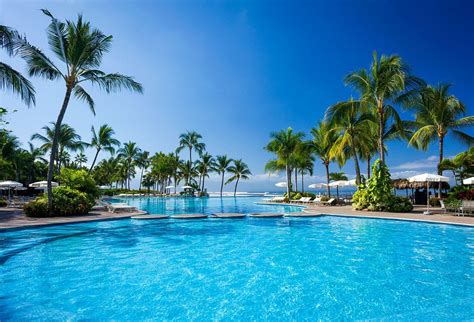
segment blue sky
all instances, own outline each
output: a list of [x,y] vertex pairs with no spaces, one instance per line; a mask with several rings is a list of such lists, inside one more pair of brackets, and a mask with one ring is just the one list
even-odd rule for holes
[[[210,154],[227,154],[231,157],[245,159],[255,176],[238,189],[244,191],[274,190],[274,183],[281,179],[263,174],[263,165],[272,156],[263,150],[271,131],[292,127],[296,130],[308,132],[323,116],[327,106],[356,94],[343,84],[343,79],[349,72],[369,66],[373,50],[386,54],[399,54],[410,66],[413,73],[431,83],[446,82],[453,84],[452,92],[464,102],[472,115],[474,80],[474,26],[472,22],[474,3],[469,1],[221,1],[116,1],[112,4],[107,1],[0,1],[0,23],[14,27],[27,36],[30,42],[42,48],[50,57],[45,30],[49,21],[38,9],[47,8],[60,19],[74,19],[79,12],[105,33],[115,36],[111,52],[104,57],[103,70],[132,75],[145,86],[144,96],[125,92],[108,95],[97,90],[90,90],[96,102],[97,116],[93,116],[84,104],[74,101],[70,105],[65,120],[77,130],[87,142],[90,138],[90,127],[107,123],[113,127],[121,141],[134,140],[144,150],[171,152],[176,148],[179,134],[187,130],[195,130],[202,134]],[[29,109],[9,93],[1,93],[0,105],[19,110],[10,117],[10,127],[24,143],[43,126],[56,118],[64,93],[63,83],[33,79],[37,94],[37,105]],[[437,144],[426,152],[415,151],[403,142],[389,142],[388,163],[396,176],[435,171]],[[448,137],[445,154],[451,157],[465,148],[458,142]],[[320,163],[315,164],[315,178],[307,178],[308,183],[320,181],[324,173]],[[24,71],[24,63],[18,59],[12,60],[0,53],[1,59]],[[355,173],[350,162],[343,169],[349,176]],[[217,180],[210,180],[210,190],[215,190]],[[412,118],[411,113],[402,113],[405,118]]]

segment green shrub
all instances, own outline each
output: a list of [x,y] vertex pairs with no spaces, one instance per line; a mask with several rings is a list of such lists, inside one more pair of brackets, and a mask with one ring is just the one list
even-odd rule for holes
[[327,196],[322,196],[321,198],[321,202],[322,201],[324,202],[329,201],[330,198]]
[[0,207],[6,207],[7,205],[8,204],[6,199],[2,197],[0,197]]
[[65,186],[79,191],[85,193],[93,203],[99,195],[99,190],[94,179],[90,176],[86,170],[78,170],[66,168],[63,168],[59,177],[60,183],[61,181],[61,186]]
[[[295,192],[291,192],[290,195],[291,195],[291,199],[294,200],[296,195],[299,193]],[[287,193],[285,193],[284,196],[285,199],[288,199]]]
[[47,199],[40,197],[33,201],[31,201],[25,205],[23,209],[25,213],[28,217],[49,217],[48,211],[47,208]]
[[[58,216],[79,215],[88,213],[94,204],[94,200],[84,192],[64,186],[60,186],[53,189],[53,215]],[[46,195],[34,200],[25,205],[24,210],[27,216],[34,217],[48,217],[49,215],[47,209],[47,199]]]
[[354,194],[352,199],[353,203],[353,208],[357,210],[381,211],[398,212],[407,212],[412,210],[413,206],[408,198],[395,196],[392,191],[393,188],[389,171],[386,165],[377,160],[372,167],[372,176],[367,181],[367,187],[362,183]]
[[305,192],[300,194],[302,195],[300,196],[305,197],[311,197],[313,199],[317,196],[313,193],[307,192]]
[[296,193],[293,197],[292,199],[297,200],[301,199],[302,196],[301,193]]

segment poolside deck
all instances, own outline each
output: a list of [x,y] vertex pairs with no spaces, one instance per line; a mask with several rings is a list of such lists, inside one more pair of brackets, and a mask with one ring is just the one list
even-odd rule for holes
[[[453,224],[469,226],[474,227],[474,216],[456,216],[452,214],[444,214],[442,210],[438,208],[432,208],[434,215],[422,215],[426,207],[420,206],[415,206],[414,210],[410,213],[395,213],[379,212],[357,211],[353,210],[351,206],[322,206],[310,205],[305,208],[303,213],[291,213],[285,214],[285,217],[314,217],[326,215],[349,217],[388,219]],[[49,218],[28,218],[21,209],[0,208],[0,230],[18,228],[35,227],[62,224],[77,223],[95,221],[112,220],[135,217],[147,213],[142,211],[136,212],[132,212],[112,213],[104,211],[94,211],[82,216],[55,217]],[[198,214],[192,215],[175,215],[170,218],[182,219],[206,218],[207,215]],[[268,214],[257,216],[249,216],[264,218],[273,216],[275,219],[275,214]],[[145,219],[145,216],[138,219]],[[283,216],[280,213],[278,217]],[[154,216],[150,215],[149,219]]]

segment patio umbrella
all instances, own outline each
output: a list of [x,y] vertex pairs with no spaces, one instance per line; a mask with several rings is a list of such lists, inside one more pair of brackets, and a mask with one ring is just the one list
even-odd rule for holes
[[[348,186],[352,185],[351,182],[352,181],[342,180],[337,180],[339,181],[334,181],[329,183],[329,186],[332,187],[336,187],[337,197],[338,200],[339,198],[339,187]],[[355,185],[355,181],[354,179],[354,183]]]
[[431,182],[448,182],[449,178],[447,177],[434,174],[425,173],[423,174],[418,175],[408,178],[409,183],[410,182],[421,182],[426,183],[427,197],[427,208],[424,214],[427,215],[431,214],[429,210],[429,186]]
[[279,182],[275,184],[275,186],[281,188],[285,188],[287,187],[287,183],[285,182]]
[[186,189],[192,189],[194,188],[188,185],[186,185],[181,187],[181,188],[185,190]]
[[[39,181],[37,182],[36,182],[29,184],[29,187],[36,188],[47,188],[47,181]],[[59,184],[57,182],[53,182],[53,180],[51,183],[53,187],[57,187]]]
[[471,177],[463,180],[463,184],[469,185],[473,185],[474,183],[474,177]]
[[22,187],[24,185],[19,182],[7,180],[8,181],[0,181],[0,188],[4,188],[8,190],[8,196],[9,202],[11,199],[10,190],[15,188]]
[[316,184],[312,184],[307,187],[313,189],[318,189],[327,187],[327,184],[323,183],[314,183]]

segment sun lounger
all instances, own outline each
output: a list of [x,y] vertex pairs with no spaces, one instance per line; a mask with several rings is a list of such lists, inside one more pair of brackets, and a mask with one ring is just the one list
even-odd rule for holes
[[471,214],[474,212],[474,200],[464,200],[462,201],[462,205],[459,209],[459,211],[458,215],[466,216],[465,215],[466,213]]
[[323,205],[335,205],[336,201],[336,199],[334,198],[332,198],[327,201],[320,201],[320,204]]
[[300,199],[296,200],[291,200],[290,203],[307,203],[311,201],[311,197],[301,197]]
[[123,203],[113,203],[108,206],[109,213],[110,212],[114,213],[119,212],[131,212],[138,211],[138,209],[136,207],[128,205],[129,204]]

